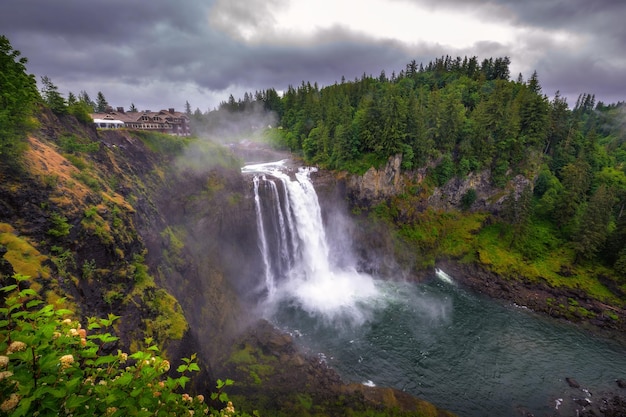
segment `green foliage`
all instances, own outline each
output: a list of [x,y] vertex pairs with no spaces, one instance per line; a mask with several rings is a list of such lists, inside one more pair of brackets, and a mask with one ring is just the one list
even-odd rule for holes
[[95,206],[86,207],[84,214],[85,217],[81,220],[81,225],[85,231],[98,237],[103,244],[110,245],[114,243],[115,239],[110,225],[99,213],[99,208]]
[[372,167],[376,168],[380,168],[385,164],[386,160],[385,158],[381,158],[379,155],[372,153],[368,153],[360,156],[360,157],[345,163],[343,166],[344,169],[349,172],[355,174],[363,174]]
[[[70,415],[77,416],[177,416],[208,413],[209,409],[202,395],[192,396],[184,392],[192,373],[199,371],[195,355],[184,359],[176,369],[177,377],[169,376],[170,362],[159,355],[159,349],[147,338],[145,349],[129,355],[120,350],[113,354],[107,353],[117,338],[107,331],[119,317],[112,315],[105,319],[89,319],[85,329],[80,322],[72,318],[72,312],[44,304],[33,290],[25,288],[26,276],[15,275],[16,283],[0,289],[5,295],[5,303],[0,309],[0,415],[15,417],[35,415],[44,416]],[[237,415],[231,402],[222,411],[212,410],[217,415]],[[229,383],[220,382],[217,399],[227,401],[228,397],[222,391]]]
[[50,221],[52,224],[52,226],[47,232],[48,235],[58,238],[63,237],[69,235],[70,230],[72,226],[67,222],[67,218],[55,212],[53,212],[50,217]]
[[99,179],[91,174],[84,171],[76,173],[72,173],[72,177],[76,179],[88,187],[93,191],[101,191],[101,185]]
[[57,268],[57,272],[59,276],[64,278],[68,276],[68,269],[77,267],[76,265],[73,253],[71,251],[58,246],[52,246],[51,250],[54,255],[51,259]]
[[41,76],[42,90],[42,96],[44,101],[51,110],[56,114],[67,114],[68,110],[66,101],[58,91],[58,87],[56,86],[48,76]]
[[434,168],[433,173],[433,177],[437,186],[442,186],[446,184],[449,180],[453,178],[455,169],[451,156],[449,154],[445,154],[441,159],[438,165]]
[[0,35],[0,160],[7,164],[16,162],[26,148],[26,134],[37,125],[32,117],[36,104],[40,99],[39,94],[34,76],[27,74],[26,69],[27,58],[21,57],[20,51],[13,49],[7,37]]
[[99,149],[99,142],[93,142],[88,139],[79,137],[75,135],[64,135],[59,138],[59,145],[63,152],[71,154],[88,153],[96,153]]
[[461,208],[464,210],[468,210],[476,200],[477,198],[477,194],[475,189],[473,188],[469,188],[463,195],[460,202],[461,202]]
[[78,101],[71,104],[68,103],[68,113],[74,116],[80,122],[86,125],[90,125],[93,121],[90,114],[94,109],[88,104],[82,101]]
[[188,139],[181,137],[177,137],[163,133],[147,131],[134,131],[133,134],[140,138],[147,148],[154,152],[168,154],[178,154],[184,149],[188,141]]
[[553,225],[546,221],[537,221],[529,224],[525,234],[514,242],[515,249],[519,251],[526,260],[542,260],[561,245],[562,241],[558,237],[558,231],[554,230]]
[[188,324],[183,314],[181,307],[175,298],[166,291],[162,289],[158,289],[154,290],[151,288],[145,291],[143,299],[151,310],[155,317],[154,319],[147,320],[147,335],[162,343],[168,340],[181,340],[185,332],[188,328]]
[[97,270],[96,263],[94,259],[90,259],[92,260],[86,260],[83,262],[82,269],[82,278],[86,280],[90,280],[93,279]]

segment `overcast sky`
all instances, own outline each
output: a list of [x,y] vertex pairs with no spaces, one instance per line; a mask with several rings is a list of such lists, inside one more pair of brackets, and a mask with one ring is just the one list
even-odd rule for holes
[[132,102],[140,109],[184,108],[185,102],[204,111],[214,108],[231,94],[240,99],[245,91],[252,92],[272,87],[280,91],[304,81],[317,82],[321,86],[367,74],[378,76],[383,69],[388,76],[403,69],[413,59],[424,64],[443,55],[485,58],[510,56],[512,78],[521,73],[526,80],[536,69],[544,92],[550,99],[558,89],[572,107],[579,93],[591,93],[606,103],[626,100],[626,0],[178,0],[2,0],[0,7],[0,34],[6,35],[13,46],[29,59],[27,69],[38,77],[48,75],[62,93],[87,91],[94,100],[100,90],[112,106],[129,107]]

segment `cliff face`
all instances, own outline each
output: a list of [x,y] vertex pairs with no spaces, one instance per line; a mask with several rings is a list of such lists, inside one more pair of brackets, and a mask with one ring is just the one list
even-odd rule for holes
[[[207,371],[217,355],[246,320],[236,293],[255,272],[245,268],[254,263],[231,261],[251,257],[251,245],[256,248],[253,205],[245,198],[246,190],[237,165],[225,157],[204,170],[182,163],[194,159],[181,151],[165,152],[154,149],[165,145],[124,131],[97,131],[90,126],[83,126],[70,116],[60,118],[44,110],[40,117],[41,128],[31,136],[21,169],[0,164],[0,279],[6,283],[14,273],[31,276],[31,284],[49,303],[67,297],[62,306],[71,309],[80,317],[105,317],[111,313],[121,317],[113,331],[120,339],[119,348],[131,350],[141,345],[145,337],[153,337],[173,360],[197,352]],[[205,373],[204,381],[209,388],[213,385]]]
[[387,198],[389,198],[402,192],[405,185],[405,180],[401,173],[402,154],[398,154],[390,158],[383,169],[378,170],[372,167],[362,175],[349,175],[345,178],[348,191],[352,199],[366,205],[375,204]]
[[[463,196],[472,188],[476,194],[476,199],[470,209],[474,210],[496,212],[500,210],[502,203],[507,196],[508,190],[513,190],[516,196],[519,196],[525,187],[532,184],[531,180],[521,175],[514,177],[507,186],[507,193],[492,184],[490,170],[484,170],[476,173],[471,173],[465,178],[454,178],[441,187],[433,187],[423,204],[437,210],[446,210],[461,209]],[[385,166],[378,170],[372,167],[364,175],[344,175],[339,178],[345,182],[347,194],[350,199],[356,206],[369,207],[407,192],[408,186],[420,186],[424,180],[427,168],[422,168],[412,172],[403,173],[401,169],[402,155],[399,154],[389,158]]]

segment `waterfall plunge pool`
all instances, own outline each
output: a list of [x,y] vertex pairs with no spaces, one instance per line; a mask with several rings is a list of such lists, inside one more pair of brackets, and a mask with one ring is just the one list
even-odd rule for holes
[[[297,335],[296,342],[310,352],[318,354],[347,381],[400,389],[463,416],[477,417],[526,416],[574,416],[582,401],[600,401],[600,392],[616,391],[615,379],[624,378],[626,371],[626,346],[588,334],[575,326],[538,315],[524,308],[499,303],[467,292],[450,283],[434,277],[426,283],[376,282],[381,295],[362,306],[370,313],[367,321],[356,324],[339,316],[333,321],[303,310],[296,300],[282,302],[275,310],[271,319],[276,326]],[[581,383],[581,389],[572,389],[565,380],[568,376]]]
[[[241,171],[253,176],[259,245],[263,261],[264,280],[261,284],[265,316],[278,327],[297,336],[296,341],[305,349],[317,355],[340,373],[345,381],[398,388],[463,416],[478,417],[527,416],[574,416],[586,401],[600,401],[600,392],[616,391],[615,379],[626,377],[626,346],[587,333],[575,326],[538,315],[524,308],[504,304],[469,293],[455,284],[454,278],[439,270],[435,271],[431,279],[421,284],[394,281],[392,276],[380,281],[358,271],[348,262],[350,251],[346,247],[341,267],[330,261],[337,258],[337,252],[331,255],[332,237],[342,233],[326,233],[317,196],[309,177],[311,170],[304,167],[286,174],[285,161],[247,166]],[[571,388],[566,381],[567,376],[581,383],[581,388]]]

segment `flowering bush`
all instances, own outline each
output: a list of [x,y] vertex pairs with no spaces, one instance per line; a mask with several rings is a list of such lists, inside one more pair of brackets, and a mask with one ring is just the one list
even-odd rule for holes
[[[0,416],[125,416],[188,416],[209,414],[233,416],[235,412],[231,402],[221,411],[210,410],[202,395],[194,396],[182,392],[189,380],[189,373],[199,371],[195,356],[184,358],[177,370],[179,378],[166,377],[171,363],[159,356],[159,349],[146,338],[147,349],[131,354],[117,350],[117,354],[106,354],[105,349],[118,339],[105,331],[118,317],[111,314],[107,319],[89,319],[86,330],[78,321],[72,319],[72,312],[44,304],[30,288],[21,289],[28,277],[15,275],[16,284],[0,288],[6,295],[4,306],[0,306]],[[227,396],[219,391],[231,382],[218,381],[218,399],[228,402]]]

